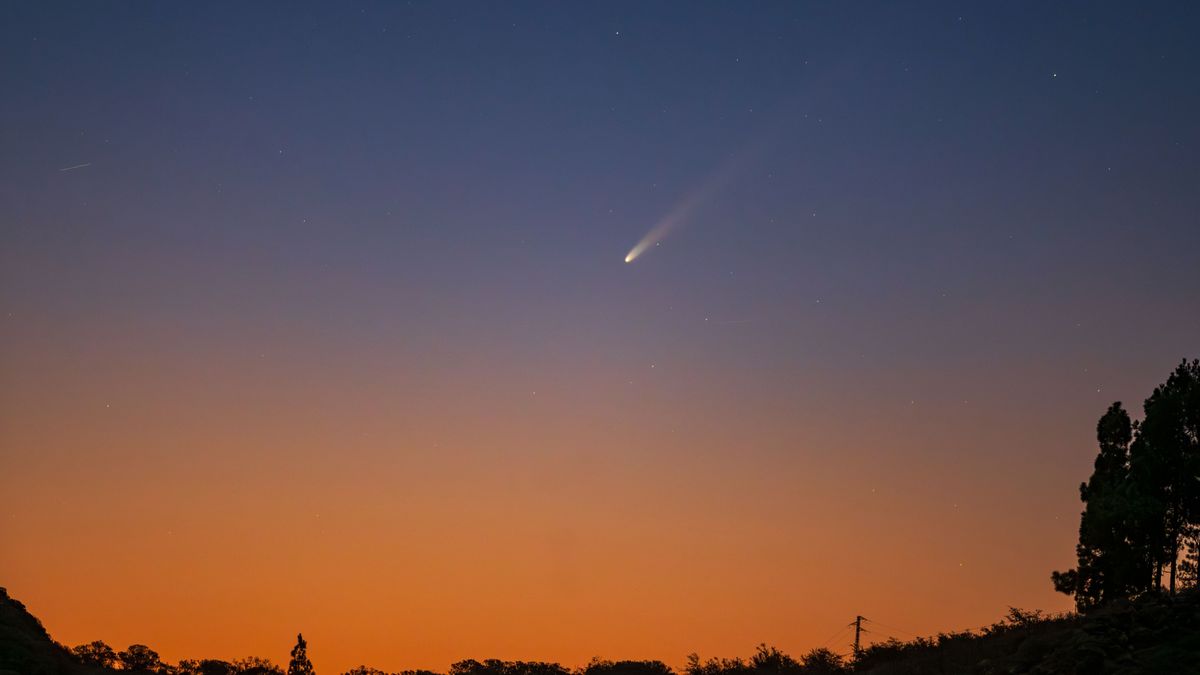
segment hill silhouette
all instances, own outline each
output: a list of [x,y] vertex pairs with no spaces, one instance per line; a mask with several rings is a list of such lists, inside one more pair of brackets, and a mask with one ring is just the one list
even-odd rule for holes
[[105,670],[82,665],[73,658],[65,647],[52,640],[41,622],[26,610],[23,604],[9,596],[5,588],[0,587],[0,675],[98,675]]

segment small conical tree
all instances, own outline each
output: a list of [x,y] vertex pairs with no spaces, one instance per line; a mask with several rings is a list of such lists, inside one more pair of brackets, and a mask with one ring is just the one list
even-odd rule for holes
[[296,646],[291,650],[291,657],[287,671],[287,675],[316,675],[313,666],[307,655],[307,644],[302,635],[298,633]]

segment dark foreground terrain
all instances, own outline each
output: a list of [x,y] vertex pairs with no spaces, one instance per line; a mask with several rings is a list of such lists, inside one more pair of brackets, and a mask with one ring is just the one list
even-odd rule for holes
[[884,675],[915,675],[951,673],[994,675],[1017,673],[1044,674],[1200,674],[1200,593],[1193,591],[1170,598],[1158,596],[1118,602],[1085,615],[1001,622],[983,634],[964,633],[946,634],[902,643],[893,641],[870,647],[851,671]]
[[[760,655],[771,654],[769,659],[716,659],[703,662],[693,658],[682,671],[687,675],[752,675],[822,673],[870,673],[876,675],[961,674],[985,675],[1017,673],[1046,674],[1200,674],[1200,594],[1193,590],[1172,598],[1158,596],[1119,602],[1082,616],[1047,617],[1015,610],[1008,618],[979,633],[952,633],[907,642],[891,641],[871,646],[857,659],[838,664],[797,661],[774,650],[760,649]],[[53,640],[38,620],[0,587],[0,675],[103,675],[113,672],[140,672],[119,666],[103,667],[81,663],[71,650]],[[219,675],[284,672],[280,667],[259,665],[249,670],[215,660],[182,662],[178,667],[160,663],[145,672],[163,675],[213,672]],[[464,662],[511,675],[519,675],[533,665],[522,662]],[[636,672],[637,667],[621,668],[621,664],[657,664],[658,675],[671,672],[656,662],[616,662],[595,662],[578,673],[590,672],[598,664],[608,664],[604,670]],[[538,671],[573,672],[554,664],[536,664]],[[365,667],[349,671],[357,675],[387,675]],[[463,670],[457,663],[451,670]]]

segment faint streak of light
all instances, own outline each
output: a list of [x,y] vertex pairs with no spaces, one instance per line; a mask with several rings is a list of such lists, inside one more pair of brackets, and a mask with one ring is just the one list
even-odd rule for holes
[[59,169],[60,172],[64,172],[91,166],[91,163],[85,163],[77,165]]
[[631,263],[651,247],[657,245],[671,232],[689,219],[697,208],[710,200],[738,176],[742,173],[751,160],[762,154],[766,147],[764,143],[755,143],[737,153],[706,178],[696,189],[686,194],[664,217],[659,220],[627,254],[624,259],[626,263]]

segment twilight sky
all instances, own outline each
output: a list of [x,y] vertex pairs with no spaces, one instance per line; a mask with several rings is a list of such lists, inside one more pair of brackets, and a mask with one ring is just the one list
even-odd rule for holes
[[[1113,399],[1135,408],[1182,358],[1200,355],[1200,5],[1193,3],[515,3],[9,3],[0,8],[0,581],[64,642],[148,643],[168,659],[260,655],[281,661],[302,629],[318,669],[438,667],[461,658],[658,658],[678,667],[687,653],[734,656],[765,640],[795,654],[820,645],[857,613],[914,634],[966,628],[997,620],[1010,605],[1064,610],[1071,602],[1052,592],[1048,572],[1072,565],[1080,483],[1091,470],[1095,421]],[[665,235],[628,265],[624,257],[650,231]]]

